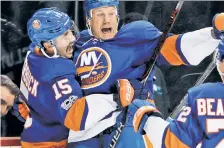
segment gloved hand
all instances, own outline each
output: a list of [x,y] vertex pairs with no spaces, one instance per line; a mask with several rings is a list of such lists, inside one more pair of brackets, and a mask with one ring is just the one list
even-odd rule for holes
[[133,79],[128,81],[127,79],[119,79],[118,81],[117,79],[116,88],[117,88],[118,96],[114,97],[115,101],[116,102],[117,102],[119,108],[128,106],[134,99],[141,99],[146,100],[149,96],[150,94],[146,88],[139,80]]
[[148,118],[151,116],[157,116],[163,118],[161,113],[155,108],[154,104],[151,103],[145,100],[141,100],[137,99],[136,100],[132,100],[134,101],[129,105],[128,111],[131,117],[133,117],[133,125],[135,132],[140,132],[138,133],[144,134],[144,127]]
[[13,115],[17,117],[20,121],[25,122],[27,118],[29,115],[30,111],[28,107],[24,101],[21,101],[23,100],[19,98],[21,97],[16,97],[14,103],[12,110],[11,110]]
[[216,39],[219,39],[224,40],[224,13],[218,13],[220,14],[216,14],[213,18],[212,23],[214,32]]

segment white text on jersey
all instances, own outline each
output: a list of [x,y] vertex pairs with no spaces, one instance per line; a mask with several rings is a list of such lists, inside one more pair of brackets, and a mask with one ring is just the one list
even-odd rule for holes
[[37,95],[37,90],[39,83],[33,76],[30,71],[27,61],[26,62],[25,60],[23,69],[22,74],[22,81],[24,82],[25,86],[29,92],[30,93],[34,96],[36,97]]
[[201,99],[197,99],[197,105],[198,115],[201,116],[205,115],[214,116],[224,116],[224,109],[223,105],[224,103],[223,99],[206,98],[199,98]]

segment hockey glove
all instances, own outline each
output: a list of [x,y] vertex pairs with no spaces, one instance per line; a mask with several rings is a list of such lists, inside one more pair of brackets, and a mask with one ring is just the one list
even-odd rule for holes
[[27,118],[29,115],[30,111],[28,107],[24,101],[21,101],[23,100],[19,98],[21,97],[16,97],[14,103],[12,110],[11,110],[13,115],[17,117],[20,121],[25,122]]
[[216,39],[219,39],[224,40],[224,13],[218,13],[220,14],[216,14],[213,18],[212,23],[214,31],[214,32]]
[[135,79],[129,81],[126,79],[119,79],[121,80],[117,80],[116,86],[118,94],[114,97],[115,102],[117,102],[119,108],[125,107],[129,105],[133,100],[134,99],[141,99],[146,100],[149,95],[148,91],[145,88],[141,82],[137,80],[133,80]]
[[153,104],[149,102],[144,100],[140,100],[136,99],[129,105],[129,109],[128,111],[133,119],[133,125],[135,132],[138,132],[142,134],[145,134],[144,129],[144,127],[148,118],[151,116],[157,116],[163,118],[161,113],[157,110]]

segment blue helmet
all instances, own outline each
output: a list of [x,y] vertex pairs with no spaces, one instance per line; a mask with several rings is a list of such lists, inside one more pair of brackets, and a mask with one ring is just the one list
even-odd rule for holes
[[96,8],[106,6],[115,6],[118,10],[119,0],[85,0],[84,3],[84,7],[85,15],[89,18],[91,18],[90,10]]
[[41,48],[43,47],[41,43],[43,41],[50,41],[50,40],[54,41],[54,39],[61,35],[71,28],[74,24],[74,23],[67,14],[64,13],[54,8],[42,8],[35,12],[32,17],[28,20],[27,27],[27,29],[29,37],[33,43]]

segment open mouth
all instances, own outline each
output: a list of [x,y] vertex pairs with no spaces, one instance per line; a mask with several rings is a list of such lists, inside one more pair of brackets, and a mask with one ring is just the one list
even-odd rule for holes
[[102,28],[101,31],[105,34],[111,33],[112,29],[113,28]]

